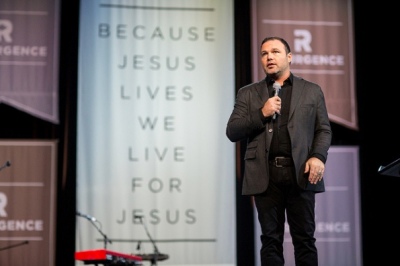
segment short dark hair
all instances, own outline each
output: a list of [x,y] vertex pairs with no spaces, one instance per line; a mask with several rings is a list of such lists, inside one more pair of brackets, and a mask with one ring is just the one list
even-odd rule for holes
[[287,54],[291,52],[290,46],[289,45],[286,40],[280,37],[274,36],[270,36],[272,37],[267,37],[262,40],[260,47],[266,42],[272,40],[277,40],[281,42],[284,46]]

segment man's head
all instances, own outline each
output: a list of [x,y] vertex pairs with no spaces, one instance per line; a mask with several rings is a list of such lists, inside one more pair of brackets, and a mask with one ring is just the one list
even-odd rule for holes
[[286,53],[288,54],[292,52],[291,51],[289,44],[288,45],[287,41],[280,37],[274,36],[270,37],[267,37],[263,39],[261,43],[261,48],[265,42],[272,40],[277,40],[279,41],[284,45]]
[[289,77],[290,73],[290,64],[292,59],[292,55],[289,44],[282,38],[274,36],[265,38],[261,43],[260,56],[261,54],[261,62],[263,69],[266,74],[271,76],[275,80],[280,81],[282,84],[284,80]]

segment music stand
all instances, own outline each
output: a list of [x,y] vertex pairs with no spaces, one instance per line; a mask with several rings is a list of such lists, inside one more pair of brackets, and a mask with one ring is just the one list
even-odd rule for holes
[[380,166],[378,170],[378,173],[382,175],[400,177],[400,158],[392,162],[385,166]]

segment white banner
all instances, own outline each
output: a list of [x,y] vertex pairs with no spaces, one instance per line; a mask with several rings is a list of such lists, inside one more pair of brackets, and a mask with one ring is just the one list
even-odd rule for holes
[[[164,255],[168,255],[168,259],[162,261],[162,265],[236,265],[235,165],[235,145],[225,137],[226,123],[234,103],[234,63],[233,0],[210,1],[199,0],[185,1],[99,1],[81,1],[79,59],[77,181],[77,208],[80,213],[96,218],[77,217],[77,251],[103,248],[126,254],[153,254],[156,248]],[[83,260],[75,263],[82,266]]]

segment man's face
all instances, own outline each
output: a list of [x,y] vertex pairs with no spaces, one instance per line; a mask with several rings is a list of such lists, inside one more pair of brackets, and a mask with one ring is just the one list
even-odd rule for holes
[[266,74],[274,76],[275,75],[281,76],[290,72],[289,64],[292,58],[292,53],[287,54],[284,45],[278,40],[271,40],[264,43],[261,48],[261,62],[263,69]]

